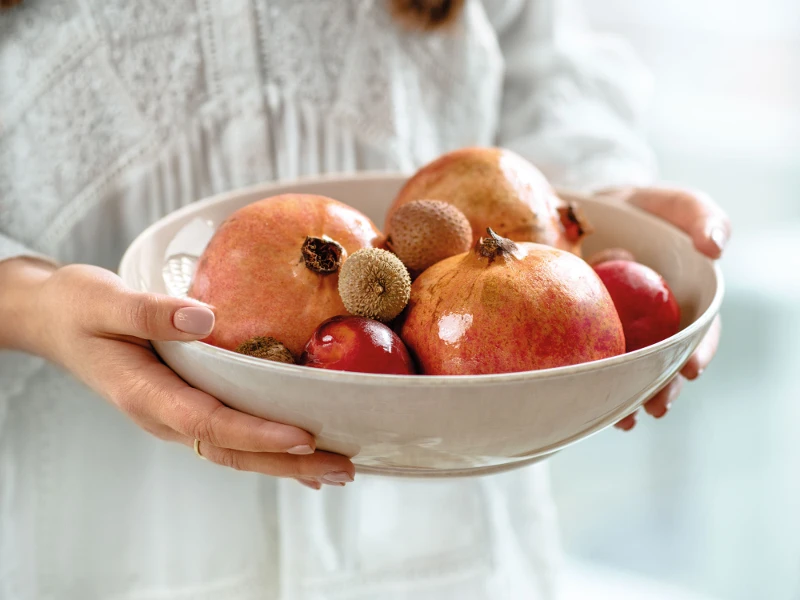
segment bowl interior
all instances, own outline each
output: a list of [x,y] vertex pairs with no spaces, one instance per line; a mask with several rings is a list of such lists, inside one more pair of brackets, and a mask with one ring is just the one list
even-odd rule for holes
[[[367,215],[382,229],[387,208],[406,179],[403,175],[370,173],[347,177],[338,176],[281,184],[267,184],[216,196],[185,207],[160,220],[139,236],[123,258],[120,273],[126,283],[139,290],[160,293],[168,293],[162,275],[162,268],[170,243],[187,224],[199,217],[214,228],[238,208],[268,196],[283,193],[310,193],[327,195],[350,205]],[[721,294],[721,283],[718,270],[712,262],[695,251],[688,236],[661,220],[632,207],[589,198],[581,198],[579,202],[596,231],[586,239],[584,256],[605,248],[621,247],[631,251],[639,261],[655,269],[667,280],[681,307],[683,328],[701,317]]]

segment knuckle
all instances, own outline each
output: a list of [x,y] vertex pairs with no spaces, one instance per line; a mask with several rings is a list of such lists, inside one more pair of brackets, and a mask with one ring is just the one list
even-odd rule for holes
[[159,301],[157,297],[144,296],[133,299],[128,305],[127,310],[127,319],[132,329],[147,338],[154,336],[157,330],[158,312],[159,314],[158,305]]
[[223,466],[240,471],[245,470],[244,467],[241,453],[237,451],[224,448],[219,448],[214,452],[213,461]]
[[162,425],[149,423],[139,423],[140,427],[146,432],[163,441],[175,441],[175,433],[168,428]]
[[127,385],[118,384],[110,391],[110,398],[119,409],[131,416],[139,415],[141,412],[141,400],[144,389],[142,382],[135,381]]
[[133,373],[123,373],[117,378],[110,391],[109,396],[116,406],[125,413],[134,418],[143,417],[146,413],[146,399],[155,393],[158,393],[153,387],[148,380]]
[[220,411],[224,408],[220,405],[207,414],[192,417],[189,429],[190,435],[197,439],[211,444],[215,446],[221,445],[220,440],[219,431]]

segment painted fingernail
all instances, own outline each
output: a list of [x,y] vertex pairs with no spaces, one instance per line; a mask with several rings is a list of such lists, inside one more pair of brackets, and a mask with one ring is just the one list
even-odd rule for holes
[[215,320],[214,312],[204,307],[187,307],[177,310],[173,317],[173,325],[180,331],[193,335],[206,335],[212,332]]
[[314,449],[309,445],[298,445],[287,450],[287,453],[295,455],[306,455],[314,453]]
[[353,477],[347,472],[330,472],[322,477],[322,481],[326,483],[342,484],[352,482],[354,481]]
[[316,490],[320,490],[321,488],[321,483],[315,481],[311,481],[307,480],[297,479],[298,483],[299,483],[311,489]]
[[724,249],[725,245],[727,241],[725,232],[723,228],[716,226],[711,229],[709,233],[709,237],[712,242],[718,249],[721,253]]

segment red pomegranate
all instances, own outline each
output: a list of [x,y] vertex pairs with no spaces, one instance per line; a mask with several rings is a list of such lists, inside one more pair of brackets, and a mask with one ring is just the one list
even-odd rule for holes
[[617,259],[598,263],[593,267],[607,288],[617,309],[625,334],[627,353],[646,347],[670,337],[680,331],[681,313],[679,305],[674,295],[664,278],[650,267],[631,260],[621,260]]
[[327,197],[302,194],[286,194],[265,199],[246,206],[232,214],[218,229],[199,260],[189,296],[213,306],[216,314],[215,329],[204,341],[233,351],[246,340],[256,337],[271,337],[282,343],[297,357],[319,324],[331,317],[347,313],[338,294],[338,270],[348,255],[359,249],[382,244],[382,236],[368,217],[349,206]]
[[626,350],[623,329],[611,298],[600,279],[586,262],[571,253],[543,245],[525,242],[515,243],[489,230],[489,236],[479,240],[472,251],[443,260],[428,269],[413,283],[410,301],[399,329],[401,337],[415,358],[421,372],[431,375],[459,375],[499,373],[534,370],[570,365],[620,355]]
[[537,242],[579,254],[583,237],[592,230],[575,204],[561,201],[542,173],[531,163],[514,152],[500,148],[469,147],[448,153],[421,168],[406,183],[397,195],[387,217],[385,230],[389,231],[394,212],[402,205],[417,200],[438,200],[453,204],[467,217],[473,229],[473,242],[477,242],[489,226],[501,236],[517,241]]

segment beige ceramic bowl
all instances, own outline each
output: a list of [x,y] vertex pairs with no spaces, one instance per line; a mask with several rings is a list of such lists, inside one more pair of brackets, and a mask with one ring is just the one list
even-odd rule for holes
[[[705,334],[723,299],[723,285],[719,268],[695,251],[689,239],[670,225],[633,208],[586,199],[581,204],[596,230],[586,245],[587,254],[611,246],[625,247],[666,277],[682,307],[685,323],[680,333],[653,346],[618,357],[564,368],[510,374],[448,377],[375,375],[339,372],[280,364],[247,357],[199,342],[156,342],[157,353],[186,381],[238,410],[305,429],[317,436],[318,447],[352,457],[359,471],[402,476],[455,476],[493,472],[532,463],[604,429],[630,413],[678,372]],[[266,185],[232,192],[198,202],[170,214],[143,232],[126,251],[119,272],[129,287],[144,291],[167,293],[162,271],[167,253],[174,252],[174,238],[181,231],[184,252],[199,254],[206,239],[192,239],[191,222],[216,225],[241,206],[271,195],[290,192],[323,194],[342,201],[366,213],[378,226],[405,177],[393,175],[369,174]]]

